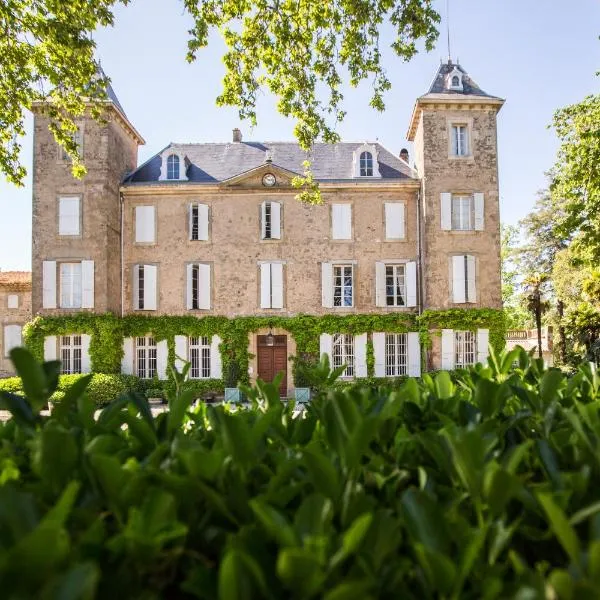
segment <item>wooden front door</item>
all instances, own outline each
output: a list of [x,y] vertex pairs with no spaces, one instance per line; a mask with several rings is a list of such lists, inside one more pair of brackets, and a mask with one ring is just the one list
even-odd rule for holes
[[259,335],[257,341],[258,377],[267,382],[272,382],[277,373],[283,371],[285,374],[280,386],[280,396],[287,397],[287,336],[283,335],[278,335],[274,336],[274,343],[271,347],[267,345],[267,336]]

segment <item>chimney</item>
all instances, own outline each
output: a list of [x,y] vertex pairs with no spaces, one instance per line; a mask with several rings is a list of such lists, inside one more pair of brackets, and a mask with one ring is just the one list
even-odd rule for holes
[[242,141],[242,134],[240,129],[238,128],[234,128],[233,131],[233,142],[236,143],[241,143]]
[[400,152],[400,158],[406,162],[408,165],[409,161],[409,154],[407,149],[406,148],[402,148]]

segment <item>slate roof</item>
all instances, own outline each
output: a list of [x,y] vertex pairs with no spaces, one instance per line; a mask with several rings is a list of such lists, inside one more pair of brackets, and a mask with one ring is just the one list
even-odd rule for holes
[[[127,118],[127,116],[112,86],[109,81],[106,90],[107,97],[113,102],[123,115],[123,116]],[[106,76],[100,64],[98,62],[97,67],[98,74],[102,77],[106,77]]]
[[[442,63],[430,87],[428,94],[468,95],[492,98],[497,98],[488,94],[479,87],[472,79],[463,67],[459,64],[450,62]],[[451,90],[447,88],[446,76],[456,68],[463,74],[462,80],[463,86],[463,90]]]
[[16,286],[31,287],[32,273],[29,271],[0,271],[0,287],[14,287]]
[[[268,150],[273,165],[298,174],[304,173],[303,162],[309,158],[315,179],[322,181],[334,181],[359,180],[353,176],[353,155],[355,150],[364,144],[359,142],[341,142],[336,144],[316,143],[311,152],[306,154],[295,142],[231,142],[227,143],[171,144],[147,161],[124,179],[124,184],[136,184],[158,182],[161,164],[161,155],[167,156],[169,148],[176,153],[186,156],[187,175],[190,182],[197,183],[219,183],[259,167],[265,164]],[[416,179],[416,175],[409,165],[378,143],[373,143],[378,151],[379,169],[382,177],[368,180],[373,182]],[[162,181],[160,183],[169,184],[182,182]]]

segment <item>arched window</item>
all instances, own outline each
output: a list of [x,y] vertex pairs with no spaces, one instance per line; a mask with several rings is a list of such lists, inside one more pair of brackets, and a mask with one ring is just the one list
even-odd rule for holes
[[456,75],[455,74],[452,78],[452,87],[460,87],[460,80],[458,76]]
[[180,161],[177,155],[172,154],[168,156],[167,161],[167,179],[172,180],[178,180],[180,177],[180,164],[179,166]]
[[360,176],[373,176],[373,158],[370,152],[365,151],[360,154]]

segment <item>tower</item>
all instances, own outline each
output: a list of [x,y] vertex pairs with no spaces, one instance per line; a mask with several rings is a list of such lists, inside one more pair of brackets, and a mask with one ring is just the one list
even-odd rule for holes
[[499,195],[498,182],[496,118],[505,100],[486,94],[459,64],[449,60],[441,65],[428,92],[416,100],[407,138],[414,142],[415,164],[422,181],[419,209],[421,264],[421,300],[424,309],[472,308],[501,308]]
[[34,142],[32,220],[32,314],[56,315],[74,311],[121,313],[121,213],[119,188],[124,175],[136,168],[138,145],[145,143],[127,117],[110,84],[107,90],[102,122],[95,120],[88,111],[76,121],[78,127],[77,142],[88,173],[81,179],[74,178],[71,172],[71,161],[57,144],[48,128],[49,118],[42,103],[34,107]]

